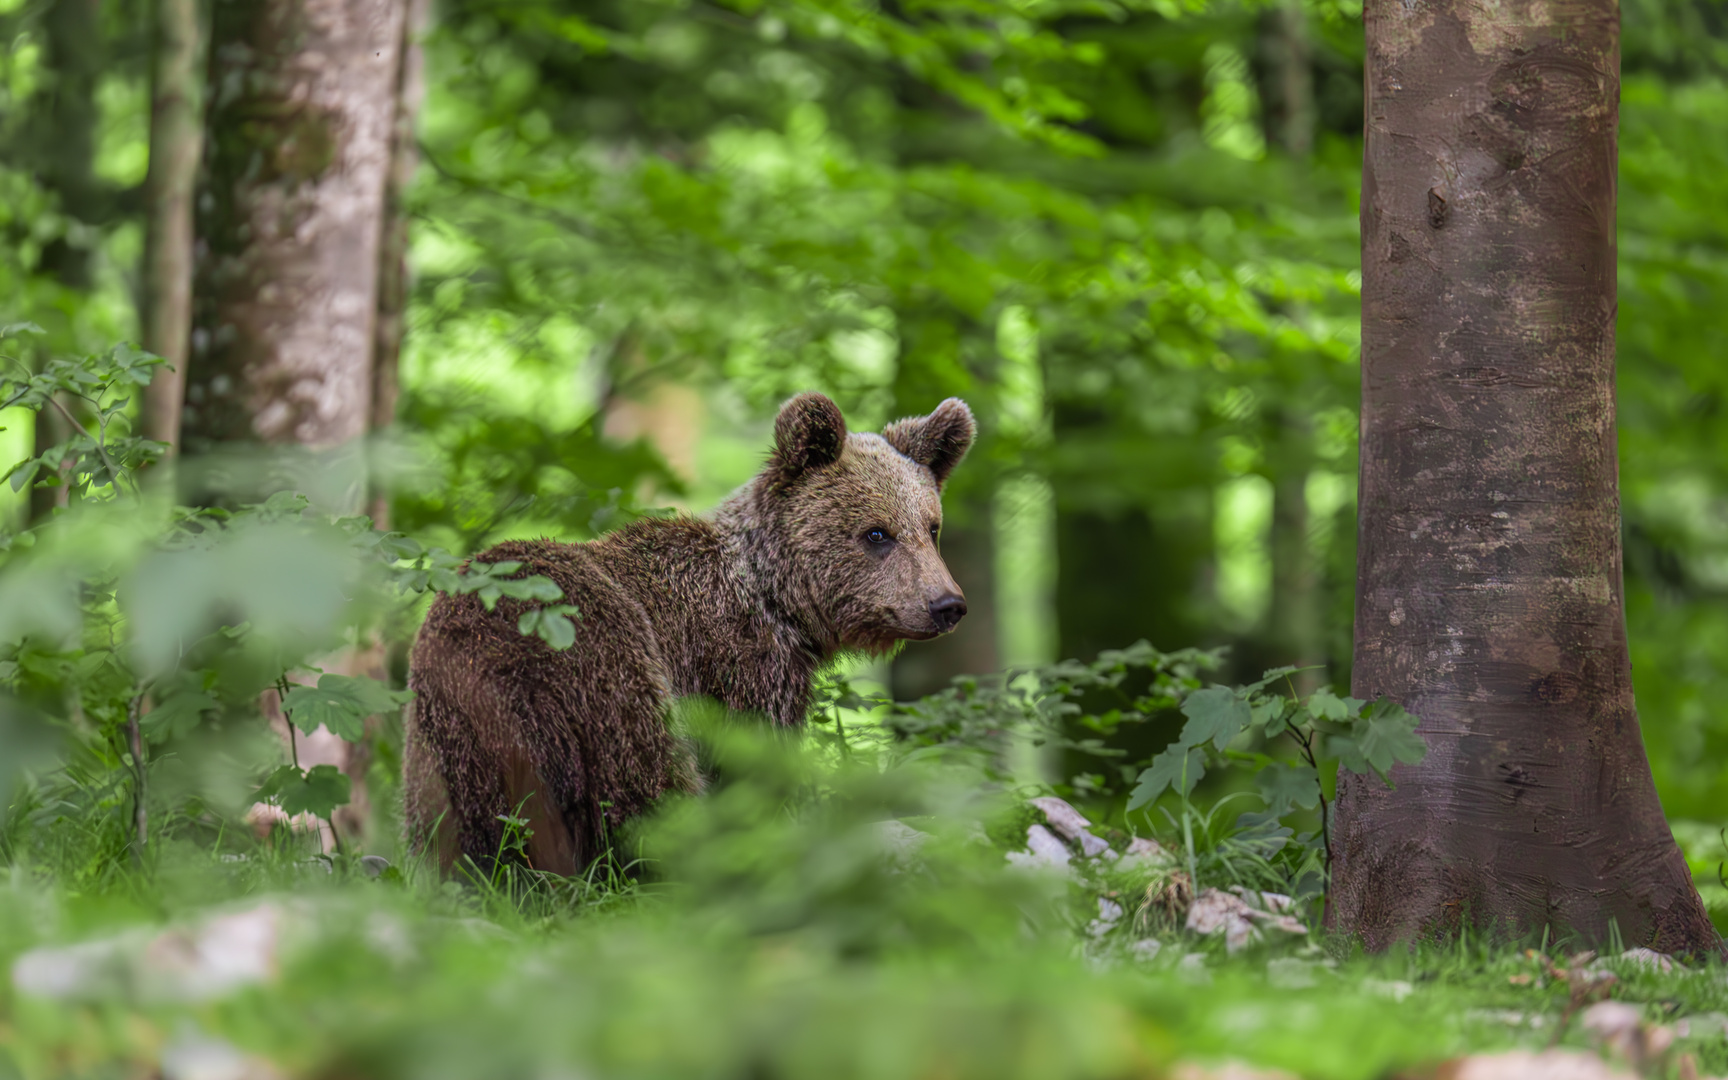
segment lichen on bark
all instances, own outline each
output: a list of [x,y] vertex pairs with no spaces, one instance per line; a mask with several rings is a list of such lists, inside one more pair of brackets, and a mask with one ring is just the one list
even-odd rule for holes
[[206,151],[198,201],[194,313],[184,422],[185,446],[194,453],[233,443],[295,444],[322,449],[348,443],[366,433],[371,415],[372,365],[380,242],[391,156],[405,0],[217,0],[213,10]]

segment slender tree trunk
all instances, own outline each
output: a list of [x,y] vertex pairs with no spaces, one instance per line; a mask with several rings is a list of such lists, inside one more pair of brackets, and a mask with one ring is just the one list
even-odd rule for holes
[[[1165,650],[1219,642],[1204,640],[1212,624],[1210,599],[1215,559],[1213,507],[1209,490],[1197,484],[1143,495],[1133,504],[1102,507],[1074,494],[1073,486],[1055,476],[1057,581],[1055,590],[1059,657],[1091,660],[1100,650],[1122,648],[1142,638]],[[1057,401],[1053,416],[1056,442],[1084,439],[1092,429],[1112,422],[1097,406]]]
[[[96,88],[105,56],[97,0],[53,0],[42,17],[51,90],[44,108],[37,114],[30,144],[42,183],[56,194],[61,213],[74,225],[94,225],[107,215],[107,198],[93,170],[98,117]],[[70,229],[67,236],[56,237],[43,247],[40,269],[67,289],[86,290],[92,285],[92,252]],[[61,416],[46,408],[34,417],[32,453],[39,454],[71,435]],[[32,487],[28,492],[27,521],[38,522],[69,502],[69,489],[63,485],[55,487]]]
[[[981,467],[989,455],[974,447],[973,464],[957,473],[944,495],[944,519],[939,546],[946,564],[967,599],[968,614],[953,632],[928,642],[908,645],[893,659],[889,673],[890,692],[898,700],[911,700],[946,688],[957,675],[989,673],[1000,668],[995,581],[995,548],[992,527],[991,498],[996,478]],[[974,384],[969,373],[984,365],[979,342],[989,339],[983,325],[944,303],[905,297],[897,307],[900,352],[894,386],[894,418],[925,413],[946,397],[972,395]]]
[[[423,53],[417,41],[428,24],[430,0],[408,0],[408,14],[404,20],[397,78],[395,125],[392,134],[390,171],[386,190],[378,278],[378,299],[374,338],[370,429],[376,433],[393,427],[399,394],[399,369],[411,283],[408,261],[409,229],[406,196],[418,164],[416,121],[424,92]],[[388,528],[388,495],[375,481],[368,510],[376,528]]]
[[1362,207],[1364,302],[1360,547],[1353,693],[1366,699],[1386,694],[1419,715],[1430,752],[1420,765],[1395,770],[1396,790],[1350,775],[1339,786],[1331,919],[1373,948],[1467,923],[1505,933],[1570,932],[1602,942],[1615,926],[1626,943],[1675,952],[1721,949],[1663,817],[1639,735],[1624,628],[1614,412],[1615,217],[1618,12],[1613,0],[1402,3],[1368,0],[1367,132]]
[[[202,452],[226,443],[296,444],[319,449],[349,443],[365,434],[372,417],[373,361],[380,258],[406,0],[216,0],[212,22],[207,139],[197,215],[199,251],[195,274],[193,325],[183,421],[185,450]],[[359,510],[366,490],[357,474],[330,497],[342,509]]]
[[177,446],[190,324],[193,257],[193,197],[202,142],[201,118],[199,114],[199,17],[197,0],[155,0],[151,75],[152,97],[143,292],[142,333],[144,347],[168,360],[169,368],[161,369],[145,392],[143,404],[144,436]]
[[1324,645],[1319,618],[1318,573],[1309,540],[1310,518],[1306,488],[1312,456],[1312,433],[1299,417],[1285,413],[1274,421],[1282,442],[1273,445],[1280,458],[1274,476],[1270,551],[1272,587],[1267,619],[1268,666],[1295,665],[1303,669],[1295,676],[1299,691],[1308,693],[1322,682],[1314,668],[1324,661]]
[[[1316,668],[1324,659],[1318,609],[1318,575],[1309,544],[1310,521],[1306,487],[1314,458],[1312,429],[1303,410],[1288,403],[1295,390],[1286,386],[1278,388],[1286,402],[1270,410],[1268,418],[1269,460],[1273,497],[1270,544],[1271,586],[1267,617],[1259,647],[1249,649],[1254,663],[1240,673],[1246,678],[1256,678],[1265,667],[1290,664],[1303,668],[1294,678],[1301,693],[1309,693],[1322,681]],[[1294,162],[1304,162],[1312,151],[1317,120],[1307,19],[1300,0],[1282,0],[1261,15],[1261,53],[1264,65],[1263,91],[1267,141]],[[1301,317],[1303,305],[1292,306],[1292,317]]]
[[[101,10],[97,0],[53,0],[42,17],[46,39],[46,59],[52,87],[46,107],[39,115],[31,149],[40,158],[40,176],[45,185],[57,193],[61,212],[78,224],[94,224],[106,218],[110,203],[94,172],[95,144],[99,114],[96,88],[104,66],[104,41],[101,29]],[[92,280],[91,251],[79,240],[69,236],[56,238],[45,246],[41,258],[42,269],[71,289],[89,289]]]
[[968,614],[955,631],[931,641],[909,646],[895,657],[891,670],[891,691],[896,700],[911,700],[945,689],[957,675],[989,673],[1000,669],[995,596],[995,550],[990,505],[987,490],[964,500],[946,499],[940,547],[944,561],[966,597]]
[[1265,69],[1263,84],[1267,141],[1293,157],[1304,158],[1312,151],[1317,120],[1312,69],[1312,51],[1309,42],[1306,15],[1300,0],[1282,0],[1264,11],[1261,18],[1261,52]]

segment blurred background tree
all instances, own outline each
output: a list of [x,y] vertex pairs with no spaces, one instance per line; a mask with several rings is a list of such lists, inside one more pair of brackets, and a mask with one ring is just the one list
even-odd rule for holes
[[[1315,681],[1347,686],[1354,555],[1362,45],[1359,8],[1345,0],[899,5],[448,0],[402,20],[424,60],[424,103],[413,126],[413,73],[393,67],[394,172],[363,273],[377,275],[367,330],[369,428],[395,417],[393,452],[372,455],[393,525],[464,551],[510,535],[550,532],[580,540],[658,505],[703,510],[758,466],[773,405],[798,389],[824,389],[864,428],[963,395],[983,421],[980,443],[949,495],[946,549],[974,612],[941,646],[909,649],[881,677],[909,697],[965,671],[1095,652],[1146,637],[1161,648],[1231,643],[1240,675],[1288,661],[1316,664]],[[1728,780],[1728,456],[1719,415],[1728,387],[1713,313],[1728,300],[1728,39],[1720,0],[1636,0],[1625,5],[1621,196],[1620,414],[1630,633],[1646,739],[1666,807],[1674,816],[1719,817],[1710,793]],[[0,289],[7,315],[45,326],[41,355],[151,334],[145,250],[153,63],[170,0],[0,0]],[[244,119],[215,93],[203,183],[210,185]],[[4,417],[4,457],[28,457],[34,433]],[[10,517],[46,511],[6,492]],[[219,0],[212,6],[218,30],[239,6]]]

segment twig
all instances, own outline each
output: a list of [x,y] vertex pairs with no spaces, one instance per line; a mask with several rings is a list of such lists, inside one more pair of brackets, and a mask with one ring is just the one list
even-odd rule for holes
[[144,744],[141,736],[140,715],[145,692],[142,688],[131,702],[128,710],[127,729],[135,774],[135,798],[134,821],[136,838],[134,852],[134,858],[141,863],[148,838],[147,793],[147,776],[144,758]]
[[[1330,889],[1330,869],[1331,857],[1328,807],[1324,796],[1322,779],[1317,760],[1312,748],[1315,735],[1311,734],[1304,738],[1298,738],[1298,743],[1306,760],[1315,771],[1323,846],[1323,861],[1327,884]],[[1292,726],[1291,731],[1295,733],[1296,729]]]
[[[95,441],[96,449],[109,473],[112,482],[118,483],[120,475],[118,468],[110,457],[103,443],[103,438],[99,434]],[[51,393],[47,397],[48,402],[54,406],[74,429],[84,434],[89,434],[86,428],[63,405],[55,394]]]
[[285,700],[289,691],[289,685],[285,674],[278,678],[276,685],[279,696],[279,710],[282,714],[289,737],[292,763],[296,769],[300,769],[297,753],[297,741],[295,733],[295,728],[288,710],[285,706]]

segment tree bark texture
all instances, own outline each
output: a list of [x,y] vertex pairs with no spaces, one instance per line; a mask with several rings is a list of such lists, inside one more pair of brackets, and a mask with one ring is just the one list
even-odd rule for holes
[[362,437],[372,419],[372,372],[380,247],[396,117],[395,103],[406,0],[216,0],[212,22],[205,164],[198,206],[193,325],[183,424],[186,449],[194,453],[233,441],[330,447]]
[[1601,942],[1615,925],[1625,942],[1673,953],[1721,948],[1660,808],[1639,734],[1624,627],[1614,410],[1615,227],[1618,13],[1614,0],[1368,1],[1367,130],[1363,191],[1363,392],[1358,583],[1353,691],[1358,698],[1391,697],[1422,718],[1427,759],[1395,770],[1396,789],[1347,773],[1339,783],[1331,919],[1373,948],[1467,924],[1506,933],[1569,932]]
[[[423,53],[417,41],[429,22],[430,0],[409,0],[398,58],[395,118],[380,243],[376,318],[374,332],[370,429],[378,432],[393,426],[399,394],[399,369],[411,283],[408,261],[409,225],[406,197],[418,164],[416,121],[424,94]],[[374,484],[369,513],[378,529],[388,528],[388,495]]]
[[142,333],[144,347],[168,360],[169,368],[160,369],[143,396],[143,434],[177,447],[190,326],[193,261],[193,203],[202,139],[199,105],[199,6],[196,0],[155,0],[151,68],[152,104],[148,176],[146,182],[146,242],[144,251]]

